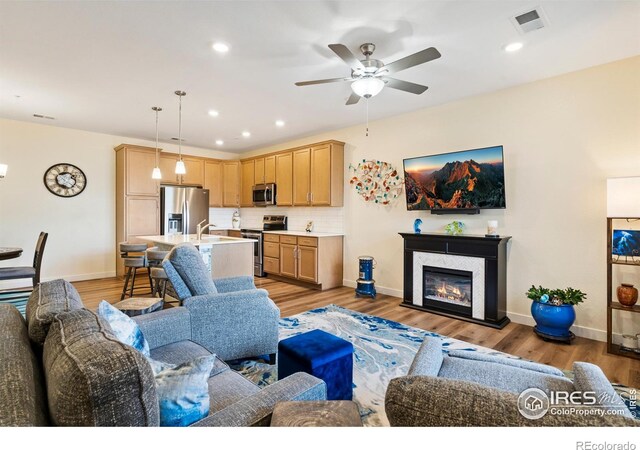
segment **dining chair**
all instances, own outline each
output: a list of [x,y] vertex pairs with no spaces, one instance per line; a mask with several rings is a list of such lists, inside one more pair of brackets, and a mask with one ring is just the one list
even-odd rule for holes
[[3,267],[0,268],[0,280],[31,279],[32,284],[32,288],[36,286],[40,283],[40,278],[43,255],[48,235],[46,232],[40,232],[35,249],[33,262],[33,266]]

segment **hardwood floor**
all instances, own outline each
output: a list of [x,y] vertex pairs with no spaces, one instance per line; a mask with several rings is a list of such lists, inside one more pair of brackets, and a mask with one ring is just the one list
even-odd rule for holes
[[[399,306],[401,299],[380,294],[375,300],[366,298],[355,298],[353,289],[344,287],[337,288],[326,291],[317,291],[294,285],[265,278],[256,280],[256,285],[269,291],[271,297],[281,310],[281,316],[286,317],[329,304],[334,304],[360,312],[378,316],[451,337],[564,369],[571,369],[573,361],[586,361],[600,366],[611,381],[635,387],[640,387],[640,361],[618,356],[607,354],[605,343],[578,337],[570,345],[546,342],[536,336],[529,326],[511,323],[501,330],[497,330],[487,327],[423,312]],[[73,283],[80,293],[87,308],[94,309],[102,299],[114,303],[119,300],[123,282],[119,277]]]

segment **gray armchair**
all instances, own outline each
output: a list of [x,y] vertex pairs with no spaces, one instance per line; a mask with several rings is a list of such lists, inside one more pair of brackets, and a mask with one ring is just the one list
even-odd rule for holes
[[[391,380],[386,393],[385,404],[386,413],[392,426],[623,426],[639,426],[640,421],[634,419],[600,369],[592,364],[577,361],[573,366],[575,378],[572,382],[559,369],[536,363],[467,351],[452,351],[443,355],[440,339],[427,337],[420,348],[407,375]],[[556,415],[548,414],[538,420],[530,420],[521,415],[518,409],[518,398],[521,392],[529,388],[538,388],[548,393],[552,391],[594,391],[602,402],[591,409],[616,409],[617,415],[579,414]]]
[[198,251],[191,243],[176,245],[163,261],[163,267],[182,305],[181,307],[169,309],[163,314],[175,314],[177,320],[188,315],[190,334],[190,340],[217,354],[223,361],[263,355],[269,355],[271,363],[275,363],[278,341],[278,326],[280,311],[269,297],[266,290],[256,288],[252,277],[238,277],[213,280]]

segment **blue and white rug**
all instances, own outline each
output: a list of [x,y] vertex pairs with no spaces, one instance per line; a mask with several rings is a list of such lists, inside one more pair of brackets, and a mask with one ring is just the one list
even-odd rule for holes
[[[388,420],[384,411],[384,397],[390,379],[406,375],[420,345],[426,336],[440,337],[445,352],[450,349],[472,351],[518,359],[518,357],[437,334],[378,317],[356,312],[333,304],[280,320],[280,340],[315,329],[321,329],[354,343],[354,400],[359,406],[361,415],[365,426],[389,426]],[[260,361],[244,361],[231,366],[260,387],[276,382],[277,372],[272,366]],[[623,395],[629,389],[622,386],[614,385],[617,391]]]
[[7,291],[5,292],[0,292],[0,303],[6,303],[14,305],[24,317],[25,316],[26,308],[26,304],[32,291]]

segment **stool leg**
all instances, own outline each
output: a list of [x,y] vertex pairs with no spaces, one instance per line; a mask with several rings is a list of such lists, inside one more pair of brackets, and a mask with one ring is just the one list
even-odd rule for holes
[[162,287],[161,292],[162,292],[161,297],[164,301],[166,297],[167,284],[167,280],[162,280]]
[[155,297],[155,291],[153,282],[151,276],[151,268],[149,265],[147,268],[147,273],[150,287],[151,291],[151,296],[154,297]]
[[135,281],[136,277],[137,269],[137,267],[134,267],[133,270],[132,282],[131,284],[130,293],[129,297],[133,297]]
[[131,275],[131,267],[130,267],[126,269],[128,270],[127,271],[124,284],[123,289],[120,300],[124,300],[128,286],[130,277]]

